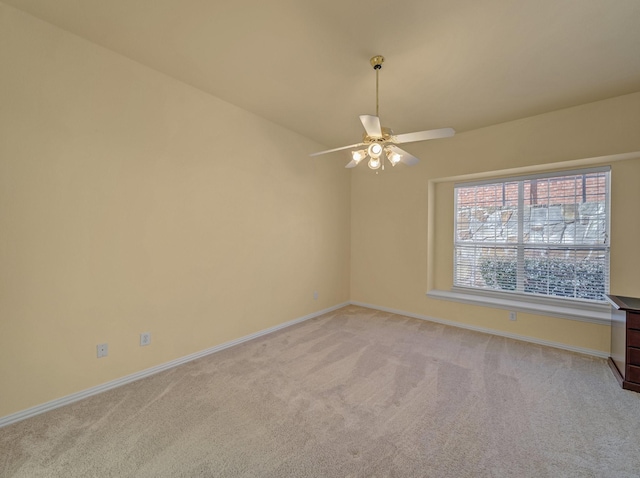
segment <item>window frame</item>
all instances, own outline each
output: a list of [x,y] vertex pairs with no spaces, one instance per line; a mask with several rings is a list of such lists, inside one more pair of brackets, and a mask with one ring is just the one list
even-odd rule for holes
[[[557,244],[551,243],[544,249],[553,250],[577,250],[588,247],[605,251],[605,294],[609,293],[610,275],[611,188],[611,166],[598,167],[567,170],[557,170],[536,174],[496,177],[476,181],[458,182],[454,183],[453,258],[453,282],[451,292],[439,291],[432,291],[428,294],[465,302],[540,313],[564,317],[589,313],[595,314],[593,321],[602,323],[609,308],[605,299],[597,300],[539,294],[525,292],[523,286],[523,276],[524,250],[531,247],[523,239],[524,181],[555,178],[597,173],[606,173],[605,184],[605,233],[606,243],[601,245],[567,244]],[[462,242],[458,240],[458,188],[503,184],[518,183],[518,242],[483,243],[490,247],[503,247],[517,250],[518,257],[517,284],[516,291],[503,291],[491,288],[483,288],[456,284],[458,263],[456,250],[461,246],[481,246],[482,242]]]

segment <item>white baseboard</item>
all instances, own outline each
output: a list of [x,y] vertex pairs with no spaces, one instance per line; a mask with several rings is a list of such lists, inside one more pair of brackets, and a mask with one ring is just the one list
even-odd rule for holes
[[400,310],[350,300],[350,304],[405,316],[438,323],[451,326],[504,337],[536,344],[565,350],[606,359],[610,356],[608,353],[602,351],[573,346],[561,343],[549,341],[532,337],[515,334],[498,330],[475,326],[413,313]]
[[348,301],[272,327],[207,349],[134,373],[82,391],[29,408],[0,418],[0,428],[8,425],[63,406],[146,377],[228,348],[302,322],[349,305]]

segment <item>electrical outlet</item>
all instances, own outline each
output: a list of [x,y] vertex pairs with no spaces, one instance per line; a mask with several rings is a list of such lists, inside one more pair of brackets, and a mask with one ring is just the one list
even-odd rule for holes
[[313,294],[314,301],[315,300],[317,300],[319,296],[318,291],[314,291]]
[[151,336],[151,334],[149,333],[141,333],[140,336],[140,346],[145,346],[150,344]]
[[106,343],[102,344],[98,344],[97,347],[97,358],[100,358],[108,356],[108,345],[109,344]]
[[510,311],[509,314],[509,320],[512,321],[516,321],[517,319],[517,313],[514,311]]

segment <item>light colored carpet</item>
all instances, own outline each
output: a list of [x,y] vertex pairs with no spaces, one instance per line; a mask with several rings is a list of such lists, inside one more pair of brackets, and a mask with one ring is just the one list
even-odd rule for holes
[[34,418],[0,429],[0,477],[519,477],[640,477],[640,394],[621,390],[604,360],[349,305],[340,310]]

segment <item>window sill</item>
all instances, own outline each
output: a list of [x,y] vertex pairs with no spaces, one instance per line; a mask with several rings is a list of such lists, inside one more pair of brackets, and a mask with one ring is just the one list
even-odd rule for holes
[[611,308],[607,305],[596,305],[585,307],[566,305],[558,305],[545,303],[520,297],[514,298],[508,298],[491,295],[479,294],[454,290],[450,291],[440,290],[430,290],[426,295],[431,298],[439,299],[495,308],[511,310],[540,315],[550,316],[579,321],[607,325],[611,324]]

